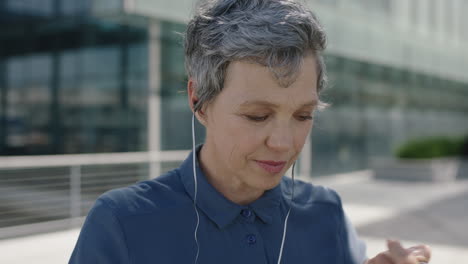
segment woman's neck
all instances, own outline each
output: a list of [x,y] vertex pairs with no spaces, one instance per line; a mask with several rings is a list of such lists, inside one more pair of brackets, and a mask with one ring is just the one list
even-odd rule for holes
[[227,170],[220,167],[222,163],[217,161],[216,157],[217,155],[205,144],[201,149],[199,153],[198,160],[208,182],[227,199],[239,205],[247,205],[258,199],[265,191],[249,187],[234,176],[227,173]]

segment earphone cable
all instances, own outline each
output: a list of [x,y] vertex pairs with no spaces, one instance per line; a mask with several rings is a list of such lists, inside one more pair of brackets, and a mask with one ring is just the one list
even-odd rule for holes
[[198,263],[199,252],[198,231],[200,220],[199,213],[197,207],[197,200],[198,186],[196,170],[196,164],[197,158],[195,146],[195,114],[193,114],[192,119],[192,142],[193,162],[193,166],[194,188],[194,193],[193,204],[196,215],[197,222],[196,225],[194,233],[194,237],[197,249],[197,251],[194,264]]
[[294,175],[295,165],[296,163],[294,161],[292,168],[292,186],[291,197],[288,212],[285,219],[284,224],[284,226],[282,240],[279,255],[277,264],[280,264],[282,259],[282,255],[284,247],[285,240],[287,232],[287,227],[288,221],[292,206],[294,195]]

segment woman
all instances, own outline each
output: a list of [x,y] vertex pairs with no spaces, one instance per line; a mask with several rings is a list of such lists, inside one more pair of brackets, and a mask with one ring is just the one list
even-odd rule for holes
[[198,7],[198,12],[188,24],[185,45],[189,104],[199,122],[206,127],[206,142],[195,149],[180,167],[157,178],[126,188],[110,191],[99,198],[86,219],[70,263],[256,263],[322,263],[415,264],[429,260],[430,250],[424,246],[404,250],[397,241],[389,241],[389,250],[372,259],[366,259],[364,246],[345,217],[339,196],[333,190],[282,177],[297,159],[312,127],[314,112],[321,107],[319,95],[327,80],[322,55],[325,45],[325,34],[314,15],[300,3],[290,0],[218,0],[206,2]]

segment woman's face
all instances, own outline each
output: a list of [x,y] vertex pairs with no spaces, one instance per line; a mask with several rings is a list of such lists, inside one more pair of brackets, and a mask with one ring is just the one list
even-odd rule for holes
[[236,61],[229,65],[223,91],[210,103],[206,107],[202,117],[202,121],[206,128],[207,135],[204,147],[202,160],[207,161],[208,171],[217,175],[227,180],[238,188],[246,188],[246,190],[263,191],[271,189],[277,185],[289,167],[294,163],[300,152],[312,127],[312,116],[318,102],[316,61],[313,56],[309,56],[304,59],[302,68],[295,82],[286,88],[280,86],[266,67],[243,61]]

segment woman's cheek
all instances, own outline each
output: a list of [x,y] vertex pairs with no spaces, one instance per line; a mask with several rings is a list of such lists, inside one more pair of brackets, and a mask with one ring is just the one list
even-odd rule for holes
[[295,144],[297,149],[300,150],[301,150],[304,145],[311,130],[312,126],[311,124],[306,124],[308,125],[301,126],[298,128],[295,139],[296,144]]

